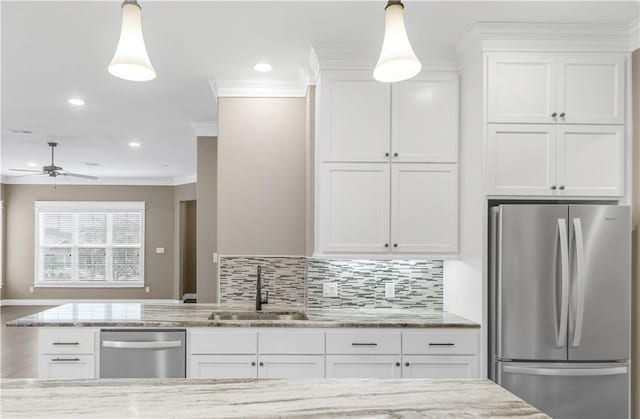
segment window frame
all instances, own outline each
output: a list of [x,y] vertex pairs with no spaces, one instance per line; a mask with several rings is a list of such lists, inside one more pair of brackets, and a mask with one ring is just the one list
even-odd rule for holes
[[[34,201],[34,277],[33,286],[37,288],[145,288],[145,249],[146,205],[145,201]],[[56,212],[79,213],[93,212],[104,213],[131,212],[139,212],[141,216],[140,261],[140,279],[136,281],[90,280],[80,280],[76,278],[67,281],[55,280],[43,280],[40,268],[41,247],[40,240],[40,215],[44,212]],[[75,242],[72,247],[76,253],[78,246]],[[72,266],[75,276],[77,267]]]

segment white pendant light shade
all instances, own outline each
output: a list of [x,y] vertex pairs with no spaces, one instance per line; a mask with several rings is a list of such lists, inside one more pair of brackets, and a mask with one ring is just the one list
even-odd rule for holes
[[409,79],[419,73],[422,67],[411,46],[406,31],[404,21],[404,7],[400,1],[389,1],[385,9],[385,34],[381,53],[373,73],[375,79],[382,82],[396,82]]
[[135,0],[125,0],[122,6],[122,24],[119,42],[113,58],[107,70],[113,75],[120,78],[133,81],[146,81],[154,79],[156,75],[155,71],[149,59],[144,42],[141,21],[141,8]]

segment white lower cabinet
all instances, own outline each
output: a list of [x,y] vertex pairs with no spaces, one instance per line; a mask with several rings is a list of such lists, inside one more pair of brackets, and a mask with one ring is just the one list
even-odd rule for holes
[[257,357],[254,355],[191,355],[188,378],[226,379],[253,379],[257,378]]
[[399,355],[327,355],[326,360],[326,378],[401,378],[402,373],[401,362],[401,356]]
[[449,379],[464,378],[478,378],[478,356],[462,356],[458,355],[452,356],[441,356],[405,355],[403,357],[402,378],[445,378]]
[[325,370],[324,355],[260,355],[258,365],[258,378],[265,378],[300,379],[325,378]]
[[43,379],[91,379],[96,378],[95,357],[92,355],[78,355],[72,354],[68,355],[60,354],[54,355],[40,355],[38,362],[38,378]]

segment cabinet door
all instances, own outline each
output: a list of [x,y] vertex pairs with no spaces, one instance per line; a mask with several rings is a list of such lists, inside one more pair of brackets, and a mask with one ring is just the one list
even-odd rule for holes
[[622,196],[624,191],[624,170],[625,166],[624,151],[624,126],[606,126],[586,125],[568,126],[558,126],[558,183],[561,195],[574,196]]
[[556,87],[557,71],[556,56],[552,54],[491,54],[488,60],[488,123],[552,123],[556,121],[552,115],[556,110]]
[[392,154],[394,162],[457,162],[458,154],[458,75],[452,75],[435,76],[416,78],[392,85]]
[[257,359],[256,355],[192,355],[190,358],[190,363],[189,378],[227,379],[253,379],[257,378]]
[[489,124],[487,138],[487,194],[492,195],[553,195],[556,176],[556,127],[552,125],[501,125]]
[[624,124],[625,114],[625,56],[617,54],[596,55],[586,54],[561,54],[558,59],[558,104],[557,111],[559,115],[558,121],[566,123],[591,124]]
[[479,378],[478,356],[464,356],[457,355],[453,356],[403,356],[403,378],[439,378],[454,379]]
[[302,379],[315,379],[324,378],[325,374],[324,359],[324,355],[262,355],[259,357],[258,372],[258,378]]
[[390,150],[390,85],[373,80],[370,72],[340,72],[322,74],[318,98],[319,117],[317,123],[317,141],[322,161],[348,161],[352,162],[363,161],[375,162],[388,161],[388,154]]
[[368,355],[327,355],[326,360],[326,378],[401,378],[401,369],[400,356]]
[[389,236],[389,209],[390,183],[389,164],[372,164],[324,163],[321,168],[321,175],[319,197],[320,201],[319,228],[318,234],[321,252],[380,253],[388,252]]
[[95,372],[95,357],[92,355],[59,354],[57,355],[40,355],[38,362],[38,378],[45,379],[92,379],[97,378]]
[[457,252],[458,226],[458,207],[457,164],[427,164],[400,163],[392,165],[392,207],[391,211],[392,239],[392,252],[397,253],[453,253]]

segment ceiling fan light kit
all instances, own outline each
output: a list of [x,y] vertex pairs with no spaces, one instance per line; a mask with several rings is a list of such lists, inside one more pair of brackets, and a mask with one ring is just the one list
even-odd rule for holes
[[377,63],[372,76],[377,80],[383,82],[396,82],[406,80],[412,78],[420,72],[422,67],[412,48],[407,35],[404,20],[404,6],[402,2],[398,0],[389,0],[385,8],[385,31],[382,49]]
[[120,37],[116,51],[112,60],[108,68],[109,73],[119,78],[132,81],[147,81],[156,78],[156,73],[149,59],[143,37],[142,26],[141,7],[136,0],[125,0],[122,4],[122,24]]

